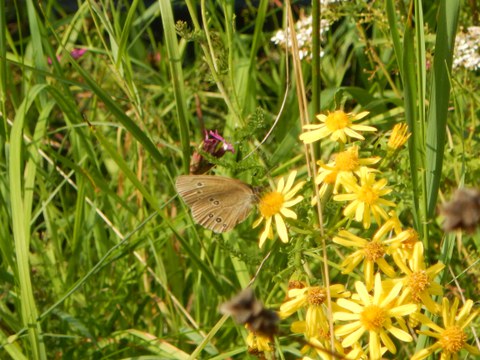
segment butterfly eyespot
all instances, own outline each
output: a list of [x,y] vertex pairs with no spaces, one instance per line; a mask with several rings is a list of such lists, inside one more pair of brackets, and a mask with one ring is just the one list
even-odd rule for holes
[[190,209],[194,222],[217,233],[231,230],[237,224],[243,222],[251,211],[255,204],[257,194],[255,189],[239,180],[219,176],[207,175],[180,175],[175,182],[175,186],[179,195]]

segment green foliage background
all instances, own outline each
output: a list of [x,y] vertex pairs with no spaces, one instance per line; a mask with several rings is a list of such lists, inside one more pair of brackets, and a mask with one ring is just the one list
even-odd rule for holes
[[[301,130],[296,79],[284,50],[269,41],[275,30],[285,26],[285,9],[261,0],[256,8],[249,3],[239,11],[232,1],[158,1],[147,7],[141,2],[80,1],[78,9],[69,13],[55,1],[17,3],[0,0],[0,145],[0,256],[0,357],[19,359],[73,358],[155,358],[187,359],[191,357],[219,359],[245,357],[245,330],[219,315],[218,305],[246,286],[270,250],[271,254],[255,280],[257,295],[269,306],[278,307],[284,297],[289,276],[309,261],[312,273],[321,278],[321,247],[311,211],[305,204],[298,209],[297,231],[288,245],[270,242],[264,249],[258,250],[258,230],[250,230],[255,215],[228,234],[215,235],[193,224],[187,208],[177,198],[173,180],[180,174],[187,173],[191,151],[203,139],[202,127],[219,130],[235,146],[236,152],[223,158],[215,173],[236,177],[255,185],[266,185],[271,178],[298,168],[300,177],[307,177],[304,149],[297,137]],[[401,153],[386,176],[396,189],[394,199],[403,220],[423,232],[431,260],[438,260],[442,237],[428,190],[416,184],[416,171],[410,171],[412,157],[423,170],[433,163],[425,154],[425,138],[446,132],[443,167],[429,191],[442,200],[461,184],[477,186],[479,168],[478,115],[479,72],[456,71],[434,89],[450,95],[450,100],[432,98],[434,73],[425,65],[441,52],[434,39],[442,25],[437,16],[448,1],[424,1],[424,13],[412,15],[409,2],[380,2],[348,1],[321,12],[332,24],[324,43],[318,79],[309,60],[300,62],[312,120],[317,105],[322,112],[339,108],[370,111],[369,122],[381,131],[372,144],[372,154],[396,121],[434,121],[426,116],[436,100],[446,106],[438,129],[418,132],[417,146]],[[453,252],[454,238],[447,242],[451,249],[442,252],[455,275],[461,274],[464,296],[478,300],[478,251],[480,239],[477,233],[470,236]],[[281,357],[298,358],[302,340],[290,337],[281,340]],[[284,109],[270,137],[251,158],[243,159],[264,137],[278,114],[287,90]],[[329,246],[331,279],[349,281],[338,273],[339,254]],[[469,25],[469,8],[462,9],[458,18],[461,25]],[[404,48],[406,36],[424,40],[424,50],[416,43]],[[73,59],[69,52],[76,47],[89,50],[80,59]],[[176,22],[180,9],[193,20],[189,24]],[[333,220],[325,225],[327,237],[333,235],[338,225]],[[311,10],[293,3],[295,17]],[[333,149],[326,146],[319,150],[322,159],[328,159]],[[336,203],[326,205],[326,213],[339,213]],[[419,20],[426,24],[419,33]],[[306,186],[305,197],[312,193]],[[391,34],[399,30],[399,39]]]

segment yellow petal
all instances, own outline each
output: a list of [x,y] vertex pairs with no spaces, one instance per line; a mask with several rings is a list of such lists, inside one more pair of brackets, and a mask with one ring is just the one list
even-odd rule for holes
[[296,169],[289,174],[284,190],[284,193],[287,193],[291,188],[295,179],[297,173]]
[[286,226],[284,221],[282,217],[278,214],[276,214],[275,216],[274,214],[275,220],[276,228],[280,238],[282,242],[287,243],[288,241],[288,234]]
[[388,328],[388,330],[389,332],[398,339],[405,342],[409,342],[413,341],[413,340],[412,336],[403,330],[400,329],[393,326],[392,326]]
[[380,360],[381,358],[381,347],[379,338],[378,333],[374,332],[375,331],[370,331],[369,334],[369,340],[370,359],[373,360]]
[[394,344],[388,335],[385,331],[381,330],[380,335],[380,337],[383,343],[392,354],[395,354],[396,352],[396,348]]
[[297,219],[297,214],[293,211],[289,209],[285,208],[282,208],[280,211],[280,212],[283,216],[288,218]]
[[303,196],[299,196],[293,200],[287,201],[282,205],[286,208],[291,207],[297,204],[303,200]]
[[342,342],[342,346],[347,347],[348,347],[352,345],[356,342],[358,341],[365,331],[366,330],[362,327],[361,327],[347,336],[345,338]]
[[261,235],[259,242],[259,248],[261,248],[269,235],[271,226],[271,221],[272,221],[271,217],[270,217],[266,219],[265,227]]
[[359,120],[363,118],[369,114],[369,112],[368,111],[365,111],[361,112],[353,116],[352,117],[353,120]]
[[285,181],[283,177],[281,178],[280,179],[277,184],[277,188],[276,191],[280,193],[282,193],[283,189],[284,189]]

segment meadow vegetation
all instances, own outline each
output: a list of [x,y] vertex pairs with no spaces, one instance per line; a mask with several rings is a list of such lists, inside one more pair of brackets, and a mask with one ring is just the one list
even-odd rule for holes
[[[0,165],[3,175],[0,179],[0,358],[19,359],[415,359],[473,359],[479,356],[480,235],[476,227],[480,221],[480,140],[477,134],[480,116],[480,10],[474,1],[444,0],[326,1],[233,1],[229,0],[83,1],[68,7],[55,0],[15,2],[0,0]],[[184,188],[191,177],[176,185],[180,175],[205,173],[242,180],[242,186],[215,177],[213,197],[235,206],[222,208],[226,220],[236,206],[253,210],[246,219],[229,219],[232,231],[214,232],[194,222],[190,207],[198,199]],[[192,211],[207,217],[210,205]],[[245,196],[255,194],[255,202],[250,204]]]

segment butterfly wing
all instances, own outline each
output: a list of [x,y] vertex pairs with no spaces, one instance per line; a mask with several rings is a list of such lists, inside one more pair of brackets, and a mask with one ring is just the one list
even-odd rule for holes
[[177,178],[176,183],[176,187],[179,194],[191,209],[193,218],[195,222],[215,232],[219,233],[229,231],[239,223],[245,220],[250,212],[255,201],[255,195],[251,187],[238,180],[225,177],[208,175],[184,175]]

